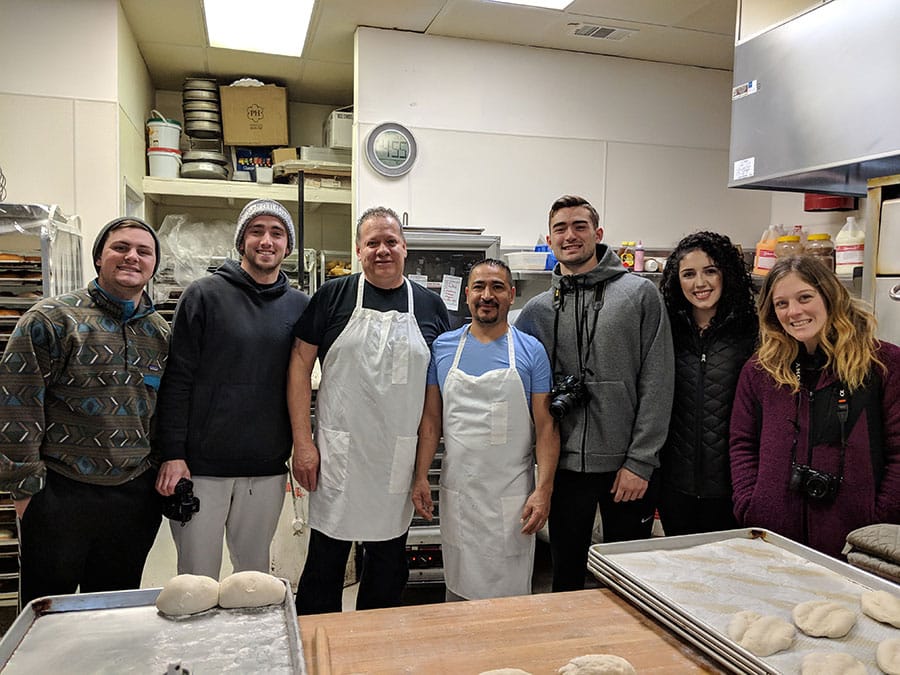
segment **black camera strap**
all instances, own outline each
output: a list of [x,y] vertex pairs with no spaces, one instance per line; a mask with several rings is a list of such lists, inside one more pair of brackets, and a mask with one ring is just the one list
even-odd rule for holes
[[554,300],[555,313],[554,317],[553,348],[551,356],[551,367],[555,377],[557,373],[557,359],[559,318],[564,302],[563,298],[568,287],[574,290],[575,296],[574,302],[576,343],[578,362],[578,376],[583,381],[586,369],[586,362],[590,355],[590,350],[595,337],[598,317],[605,300],[606,281],[600,281],[593,285],[594,297],[591,305],[594,312],[590,330],[586,329],[588,321],[588,304],[583,301],[583,295],[580,291],[584,286],[576,279],[570,276],[560,278],[560,288],[556,289]]
[[848,398],[846,393],[847,389],[845,385],[840,383],[838,389],[838,394],[836,406],[836,411],[839,422],[840,428],[841,447],[840,452],[839,463],[838,480],[842,482],[844,474],[844,467],[847,444],[846,422],[847,422],[849,409]]
[[[847,394],[848,387],[840,382],[836,382],[837,396],[835,407],[836,416],[839,422],[840,436],[839,466],[837,476],[839,482],[843,482],[847,443],[847,423],[849,412],[849,398]],[[796,407],[794,420],[790,420],[795,432],[791,448],[791,466],[796,466],[796,457],[800,431],[799,419],[800,415],[801,398],[803,394],[802,390],[796,394]],[[806,466],[811,468],[812,456],[812,445],[810,441],[807,448]],[[796,362],[795,367],[799,381],[800,377],[800,365]]]

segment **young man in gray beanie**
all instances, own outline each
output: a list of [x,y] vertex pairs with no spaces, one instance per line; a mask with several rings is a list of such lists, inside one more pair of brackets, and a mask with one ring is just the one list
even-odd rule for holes
[[158,532],[161,517],[151,454],[151,422],[156,406],[158,388],[167,357],[169,326],[154,308],[144,289],[159,264],[159,244],[153,229],[141,219],[128,217],[113,220],[102,229],[92,248],[97,277],[86,288],[37,302],[21,317],[7,345],[0,367],[0,489],[11,492],[19,522],[21,565],[21,605],[40,596],[139,588],[144,562]]
[[292,286],[281,268],[283,259],[295,248],[294,224],[288,211],[277,201],[259,199],[249,202],[238,216],[234,244],[241,261],[227,260],[212,275],[193,282],[182,294],[174,315],[169,364],[162,382],[158,417],[159,449],[163,462],[157,480],[157,491],[164,496],[172,495],[181,478],[192,480],[194,495],[200,499],[200,510],[186,523],[170,521],[178,555],[178,572],[219,577],[225,534],[234,571],[269,571],[271,543],[285,497],[292,438],[285,393],[293,323],[309,302],[308,296]]

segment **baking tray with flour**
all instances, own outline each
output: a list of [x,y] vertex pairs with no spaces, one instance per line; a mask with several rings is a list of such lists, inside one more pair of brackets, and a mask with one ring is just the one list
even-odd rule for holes
[[[765,674],[799,672],[802,658],[810,652],[847,652],[865,664],[870,673],[880,673],[875,664],[875,652],[879,641],[898,636],[898,629],[879,623],[860,612],[860,594],[867,590],[882,590],[897,594],[897,585],[764,529],[750,528],[719,532],[596,545],[590,548],[588,566],[596,577],[733,672]],[[755,656],[727,637],[727,627],[734,614],[745,609],[775,615],[792,624],[791,610],[799,603],[817,599],[837,601],[858,613],[857,623],[846,637],[835,639],[809,637],[798,630],[792,648],[766,657]]]
[[54,596],[37,599],[27,605],[0,641],[0,670],[6,675],[21,673],[164,673],[176,663],[193,674],[266,672],[306,675],[295,607],[287,585],[283,603],[258,608],[224,609],[219,607],[187,617],[167,617],[157,612],[155,602],[161,588]]

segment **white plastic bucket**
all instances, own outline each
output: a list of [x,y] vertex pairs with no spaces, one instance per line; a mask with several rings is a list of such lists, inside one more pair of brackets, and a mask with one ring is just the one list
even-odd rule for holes
[[155,110],[151,113],[155,116],[147,121],[148,139],[148,148],[158,148],[180,149],[181,124],[178,121],[164,118],[162,114]]
[[182,162],[180,150],[169,148],[156,148],[148,148],[147,154],[149,163],[149,175],[154,177],[171,178],[178,178],[180,175],[180,170]]

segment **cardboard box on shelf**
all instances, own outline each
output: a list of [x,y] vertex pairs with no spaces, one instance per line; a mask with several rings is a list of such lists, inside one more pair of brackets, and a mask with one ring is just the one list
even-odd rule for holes
[[250,146],[286,146],[288,141],[287,93],[285,88],[272,85],[260,86],[220,86],[220,96],[224,141],[225,145]]
[[292,147],[285,147],[283,148],[276,148],[272,150],[271,158],[272,164],[282,163],[281,162],[294,160],[298,159],[297,149]]

